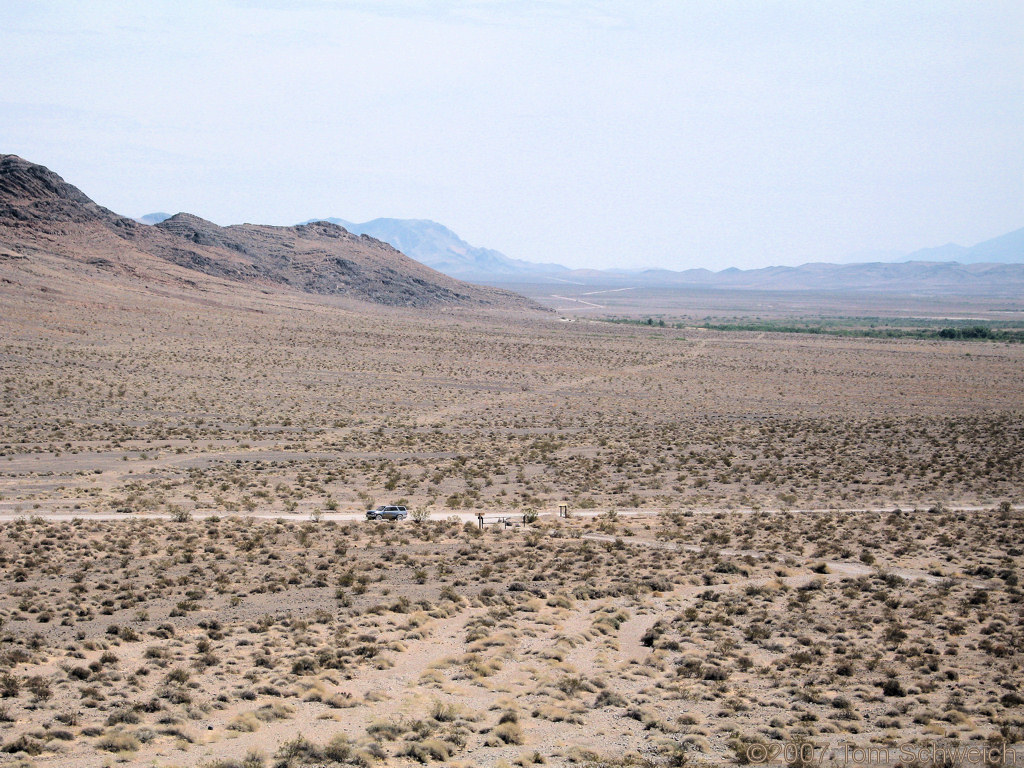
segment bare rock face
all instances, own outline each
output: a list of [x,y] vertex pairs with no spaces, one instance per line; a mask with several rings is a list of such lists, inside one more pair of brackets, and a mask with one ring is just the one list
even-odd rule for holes
[[15,155],[0,155],[0,221],[6,224],[14,222],[39,223],[69,221],[99,218],[101,209],[74,187],[64,182],[59,176],[43,166],[33,164]]
[[30,259],[33,252],[43,252],[142,278],[152,271],[153,259],[210,276],[267,287],[274,286],[316,294],[337,295],[390,306],[429,307],[439,305],[521,308],[538,308],[531,301],[511,292],[469,284],[443,275],[411,259],[385,243],[366,236],[356,236],[337,225],[321,222],[291,227],[244,225],[224,227],[183,212],[150,227],[101,207],[49,169],[13,155],[0,155],[0,251]]

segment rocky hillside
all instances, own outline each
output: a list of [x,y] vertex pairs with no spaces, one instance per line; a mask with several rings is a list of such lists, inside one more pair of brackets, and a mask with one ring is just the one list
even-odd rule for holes
[[390,306],[431,307],[439,305],[520,308],[535,307],[529,300],[508,291],[465,283],[439,273],[411,259],[385,243],[366,236],[357,236],[334,224],[318,223],[289,227],[246,225],[223,227],[189,214],[178,214],[152,227],[105,209],[50,170],[13,155],[0,155],[0,261],[30,260],[35,256],[56,256],[115,273],[160,282],[198,279],[204,275],[266,288],[291,289],[315,294],[334,295]]
[[[177,248],[159,254],[174,263],[209,274],[248,281],[268,281],[311,293],[356,296],[385,305],[426,306],[437,304],[496,304],[522,302],[515,294],[464,283],[441,274],[409,258],[388,244],[367,236],[357,236],[336,225],[324,222],[288,227],[245,225],[221,227],[190,214],[177,214],[153,227],[195,247],[191,252]],[[219,253],[219,259],[211,261],[205,257],[211,251]]]

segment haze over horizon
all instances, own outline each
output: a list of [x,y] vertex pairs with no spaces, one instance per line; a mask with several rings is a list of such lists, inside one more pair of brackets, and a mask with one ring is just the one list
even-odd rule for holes
[[470,241],[520,259],[579,267],[746,268],[813,261],[849,261],[852,254],[906,253],[951,242],[969,246],[1024,226],[1024,151],[1018,132],[1024,121],[1024,6],[1013,2],[929,4],[928,12],[878,3],[849,7],[808,3],[679,3],[447,0],[157,3],[128,7],[110,3],[44,2],[7,2],[0,10],[5,45],[0,48],[0,149],[49,167],[100,203],[124,215],[187,211],[219,223],[291,224],[314,217],[432,219]]

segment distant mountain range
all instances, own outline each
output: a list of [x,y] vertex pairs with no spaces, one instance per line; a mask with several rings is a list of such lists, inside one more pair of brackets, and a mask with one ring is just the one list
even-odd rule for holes
[[1024,228],[1022,228],[978,244],[971,247],[967,247],[952,243],[937,247],[921,249],[902,258],[906,261],[953,261],[963,264],[992,263],[1015,264],[1024,263]]
[[693,287],[762,290],[807,290],[1016,296],[1024,292],[1024,228],[970,247],[949,244],[879,261],[840,264],[818,263],[744,270],[732,268],[715,272],[705,269],[674,270],[572,269],[556,264],[542,264],[513,259],[495,250],[471,246],[448,228],[433,221],[382,218],[359,224],[335,218],[325,219],[357,234],[366,234],[386,242],[420,262],[450,276],[491,285],[505,285],[542,282],[563,283]]
[[465,280],[489,281],[501,279],[521,279],[525,276],[557,275],[571,270],[558,264],[540,264],[511,258],[496,250],[472,246],[446,227],[430,220],[419,220],[380,218],[362,223],[353,223],[336,217],[323,220],[343,227],[354,234],[365,234],[388,243],[405,254],[431,268],[453,277]]
[[0,284],[19,286],[27,271],[55,270],[79,280],[103,280],[110,276],[150,291],[156,285],[202,290],[202,286],[244,285],[247,289],[300,291],[392,306],[419,307],[455,306],[538,309],[535,303],[501,287],[543,282],[562,284],[706,288],[786,291],[803,290],[1004,297],[1018,302],[1024,294],[1024,228],[968,248],[951,244],[910,254],[902,263],[821,264],[742,270],[584,270],[512,259],[498,251],[471,246],[443,225],[423,220],[377,219],[360,225],[340,220],[310,222],[290,227],[245,224],[223,227],[190,214],[151,214],[138,221],[124,217],[98,205],[50,170],[13,155],[0,155]]
[[1018,298],[1024,294],[1024,265],[989,263],[962,264],[957,262],[909,261],[897,263],[878,262],[858,264],[809,263],[794,267],[785,266],[746,270],[733,268],[715,272],[698,268],[677,272],[666,270],[648,270],[641,272],[606,272],[600,278],[592,272],[580,274],[570,272],[570,280],[579,277],[582,284],[612,283],[630,285],[777,291],[803,291],[807,290],[837,292],[884,293],[912,295],[964,295]]
[[172,217],[172,215],[164,212],[155,212],[137,218],[136,220],[143,224],[154,225],[158,224]]

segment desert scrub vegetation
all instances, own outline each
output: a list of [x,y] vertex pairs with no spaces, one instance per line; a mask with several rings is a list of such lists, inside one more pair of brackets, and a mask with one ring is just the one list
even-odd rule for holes
[[[0,515],[0,566],[0,763],[255,765],[348,764],[666,764],[733,761],[738,745],[781,739],[890,744],[897,738],[1021,742],[1021,513],[1014,505],[1024,484],[1024,345],[949,339],[879,339],[665,328],[504,316],[388,309],[388,316],[297,295],[211,292],[200,305],[177,296],[138,295],[115,283],[64,282],[53,295],[0,282]],[[480,530],[441,518],[459,511],[530,518],[560,504],[600,514],[597,519],[533,519],[530,529]],[[419,525],[338,524],[329,517],[386,502],[402,503],[424,515]],[[19,279],[43,281],[31,259]]]
[[[643,582],[629,583],[621,552],[609,587],[593,569],[605,560],[601,550],[585,540],[562,539],[536,530],[526,542],[518,531],[485,535],[457,523],[424,521],[415,539],[388,525],[316,523],[314,538],[308,522],[227,517],[177,520],[57,521],[23,517],[0,528],[0,567],[7,587],[0,597],[0,689],[4,698],[3,743],[15,751],[65,755],[79,750],[131,754],[200,743],[209,730],[238,741],[260,738],[277,723],[304,722],[315,712],[326,721],[370,719],[377,706],[374,680],[386,680],[399,657],[428,654],[414,671],[438,670],[438,686],[474,684],[486,690],[497,680],[519,675],[523,638],[544,643],[577,602],[568,593],[574,571],[587,574],[588,594],[643,594]],[[525,727],[507,719],[483,730],[456,700],[439,701],[394,733],[371,724],[364,735],[388,753],[423,760],[447,760],[475,742],[521,743]],[[462,648],[451,660],[430,654],[442,630]],[[603,636],[626,614],[601,607]],[[488,579],[477,580],[478,562],[493,562]],[[319,752],[297,750],[292,762]]]
[[693,759],[729,756],[735,739],[885,740],[896,730],[913,738],[1020,740],[1020,583],[1024,514],[1007,503],[979,512],[938,505],[925,509],[870,512],[664,514],[616,517],[614,535],[601,529],[608,518],[538,519],[532,527],[483,532],[454,520],[426,520],[415,526],[257,519],[240,515],[198,519],[49,520],[24,516],[0,527],[0,750],[42,759],[77,760],[104,754],[140,761],[167,750],[198,756],[200,748],[229,750],[224,759],[241,761],[260,748],[268,765],[480,762],[536,753],[549,762],[567,762],[592,748],[596,733],[614,734],[621,751],[600,758],[625,761],[644,744],[683,744]]
[[403,499],[420,514],[487,508],[523,515],[568,500],[573,508],[782,507],[928,506],[938,498],[988,506],[1019,491],[1024,477],[1022,345],[949,341],[858,339],[703,331],[699,343],[677,339],[674,331],[527,319],[517,322],[391,313],[388,322],[331,307],[277,305],[262,314],[150,301],[145,328],[127,324],[122,313],[84,313],[72,339],[65,331],[69,318],[38,317],[14,295],[3,319],[3,372],[0,377],[0,508],[180,515],[199,508],[224,514],[266,512],[318,517],[326,511],[362,511],[375,500]]

